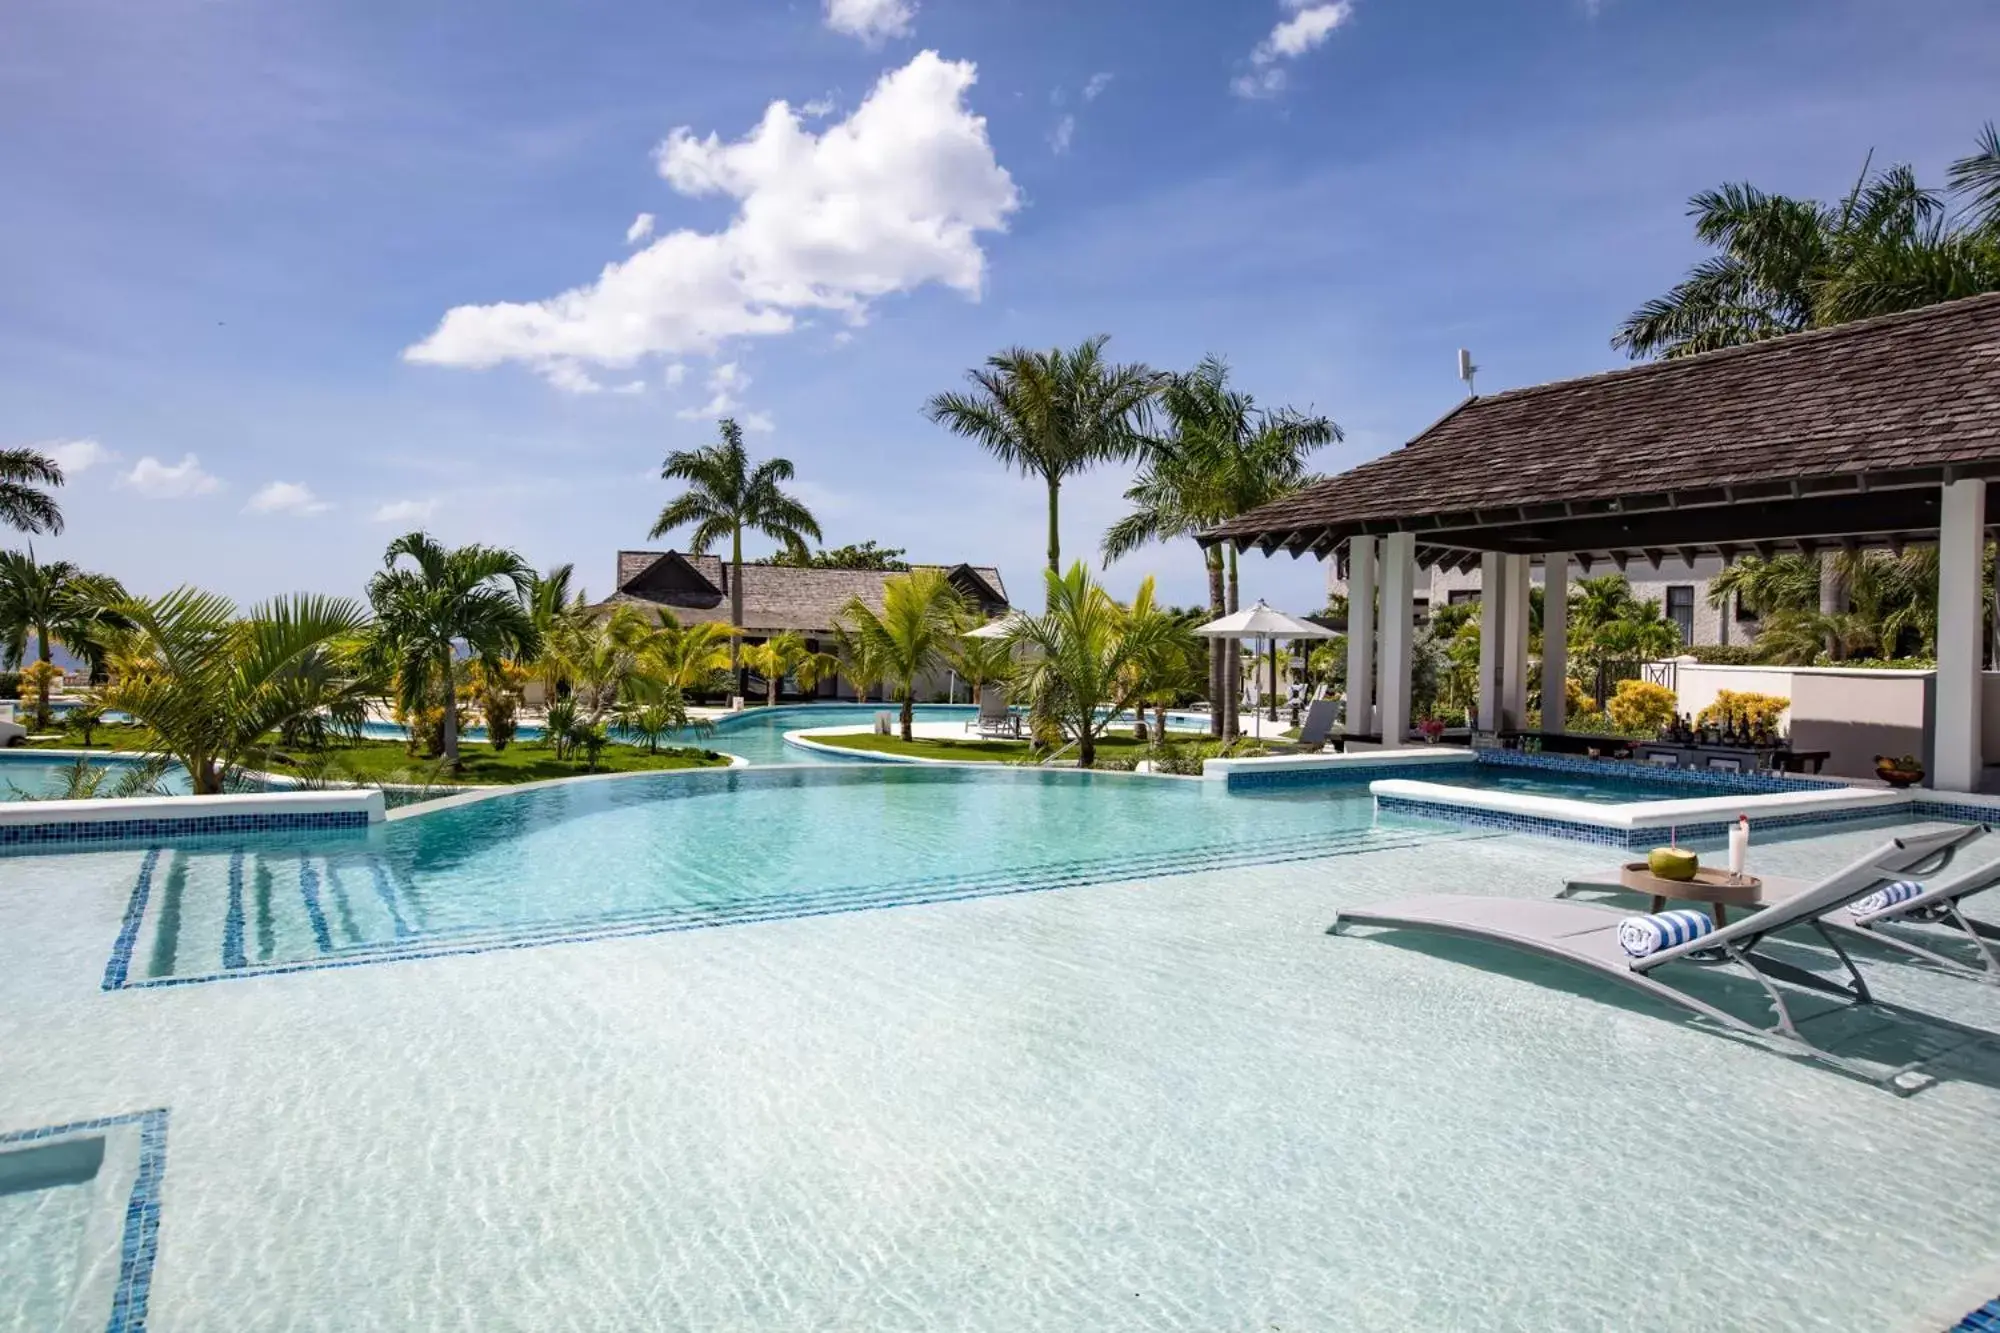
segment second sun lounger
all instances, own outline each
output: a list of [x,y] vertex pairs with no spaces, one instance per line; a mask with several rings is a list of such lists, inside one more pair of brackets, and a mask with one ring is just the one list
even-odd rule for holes
[[[1585,968],[1691,1012],[1728,1030],[1906,1094],[1933,1081],[1906,1068],[1883,1073],[1815,1046],[1798,1031],[1777,980],[1859,1004],[1875,1002],[1864,980],[1821,917],[1892,881],[1941,871],[1963,845],[1987,832],[1981,825],[1894,839],[1819,883],[1690,941],[1640,958],[1629,957],[1618,943],[1618,926],[1629,913],[1594,903],[1456,895],[1414,897],[1338,913],[1329,933],[1340,934],[1355,926],[1433,931],[1511,946]],[[1656,974],[1675,964],[1736,968],[1762,986],[1777,1015],[1771,1027],[1759,1027],[1661,980]],[[1800,924],[1814,928],[1845,964],[1850,980],[1845,986],[1759,950],[1768,935]]]

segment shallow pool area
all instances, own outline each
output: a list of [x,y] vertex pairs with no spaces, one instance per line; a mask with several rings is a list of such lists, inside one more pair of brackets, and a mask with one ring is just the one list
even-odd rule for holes
[[[18,749],[0,751],[0,801],[53,799],[63,794],[69,772],[77,762],[77,755]],[[108,754],[88,755],[89,766],[114,770],[106,782],[107,794],[119,775],[137,768],[141,762],[137,757]],[[168,794],[186,794],[191,788],[186,772],[178,767],[169,770],[160,783]]]
[[[399,817],[366,833],[203,842],[0,859],[0,1135],[153,1114],[162,1133],[146,1328],[689,1329],[1937,1328],[1999,1291],[2000,991],[1863,951],[1856,959],[1887,1006],[1872,1012],[1800,1007],[1813,1039],[1877,1059],[1922,1058],[1940,1082],[1909,1100],[1718,1034],[1560,965],[1462,942],[1328,936],[1337,910],[1423,890],[1540,898],[1607,863],[1607,849],[1376,817],[1366,788],[1228,794],[1223,784],[1091,775],[851,765],[592,779]],[[1849,829],[1756,845],[1753,871],[1811,878],[1882,842],[1885,830]],[[1717,1003],[1760,1005],[1755,986],[1716,979]],[[1832,963],[1808,935],[1784,955],[1807,969]]]

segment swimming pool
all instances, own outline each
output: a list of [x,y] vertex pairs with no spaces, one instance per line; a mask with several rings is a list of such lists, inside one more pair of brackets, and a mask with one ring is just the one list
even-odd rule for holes
[[[18,749],[0,751],[0,801],[15,801],[59,795],[64,789],[67,775],[77,757]],[[89,756],[91,766],[125,772],[137,767],[142,761],[135,757],[106,754]],[[160,783],[171,794],[185,794],[192,789],[185,771],[175,766]],[[118,779],[115,772],[107,781],[107,787]]]
[[1606,805],[1713,797],[1728,793],[1698,780],[1678,780],[1665,776],[1640,779],[1476,764],[1439,769],[1425,779],[1447,786],[1576,800]]
[[[849,767],[602,778],[400,818],[367,834],[0,858],[0,1138],[119,1117],[158,1128],[151,1169],[86,1220],[86,1235],[151,1217],[150,1328],[514,1328],[969,1329],[1935,1327],[1990,1294],[2000,1196],[2000,1058],[1964,1032],[2000,1032],[2000,991],[1867,957],[1861,966],[1897,1013],[1852,1017],[1801,1010],[1815,1038],[1894,1056],[1922,1044],[1945,1081],[1909,1102],[1723,1038],[1562,967],[1472,945],[1329,938],[1336,910],[1422,889],[1544,898],[1568,875],[1602,871],[1605,849],[1371,822],[1363,787],[1229,796],[1219,784],[1005,770]],[[1885,836],[1847,832],[1755,848],[1753,871],[1813,877]],[[0,1275],[50,1266],[78,1228],[67,1199],[0,1261]]]

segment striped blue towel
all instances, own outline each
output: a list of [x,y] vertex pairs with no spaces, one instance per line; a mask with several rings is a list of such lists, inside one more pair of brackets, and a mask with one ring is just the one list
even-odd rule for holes
[[1711,918],[1698,910],[1677,909],[1660,913],[1627,917],[1620,923],[1618,935],[1620,945],[1627,954],[1635,958],[1644,958],[1664,949],[1683,944],[1707,934],[1714,928]]
[[1849,910],[1855,917],[1866,917],[1880,912],[1890,907],[1918,897],[1926,890],[1920,883],[1912,881],[1895,881],[1851,903]]

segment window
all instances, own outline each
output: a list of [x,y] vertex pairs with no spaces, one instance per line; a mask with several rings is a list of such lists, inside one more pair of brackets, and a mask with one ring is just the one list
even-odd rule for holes
[[1459,589],[1448,591],[1448,605],[1459,605],[1479,602],[1481,594],[1479,589]]
[[1741,592],[1736,592],[1733,597],[1734,603],[1734,616],[1737,622],[1742,623],[1752,622],[1758,619],[1756,612],[1748,607],[1744,601]]
[[1666,590],[1665,610],[1667,618],[1678,626],[1683,644],[1693,642],[1694,627],[1694,589],[1692,585],[1670,585]]

